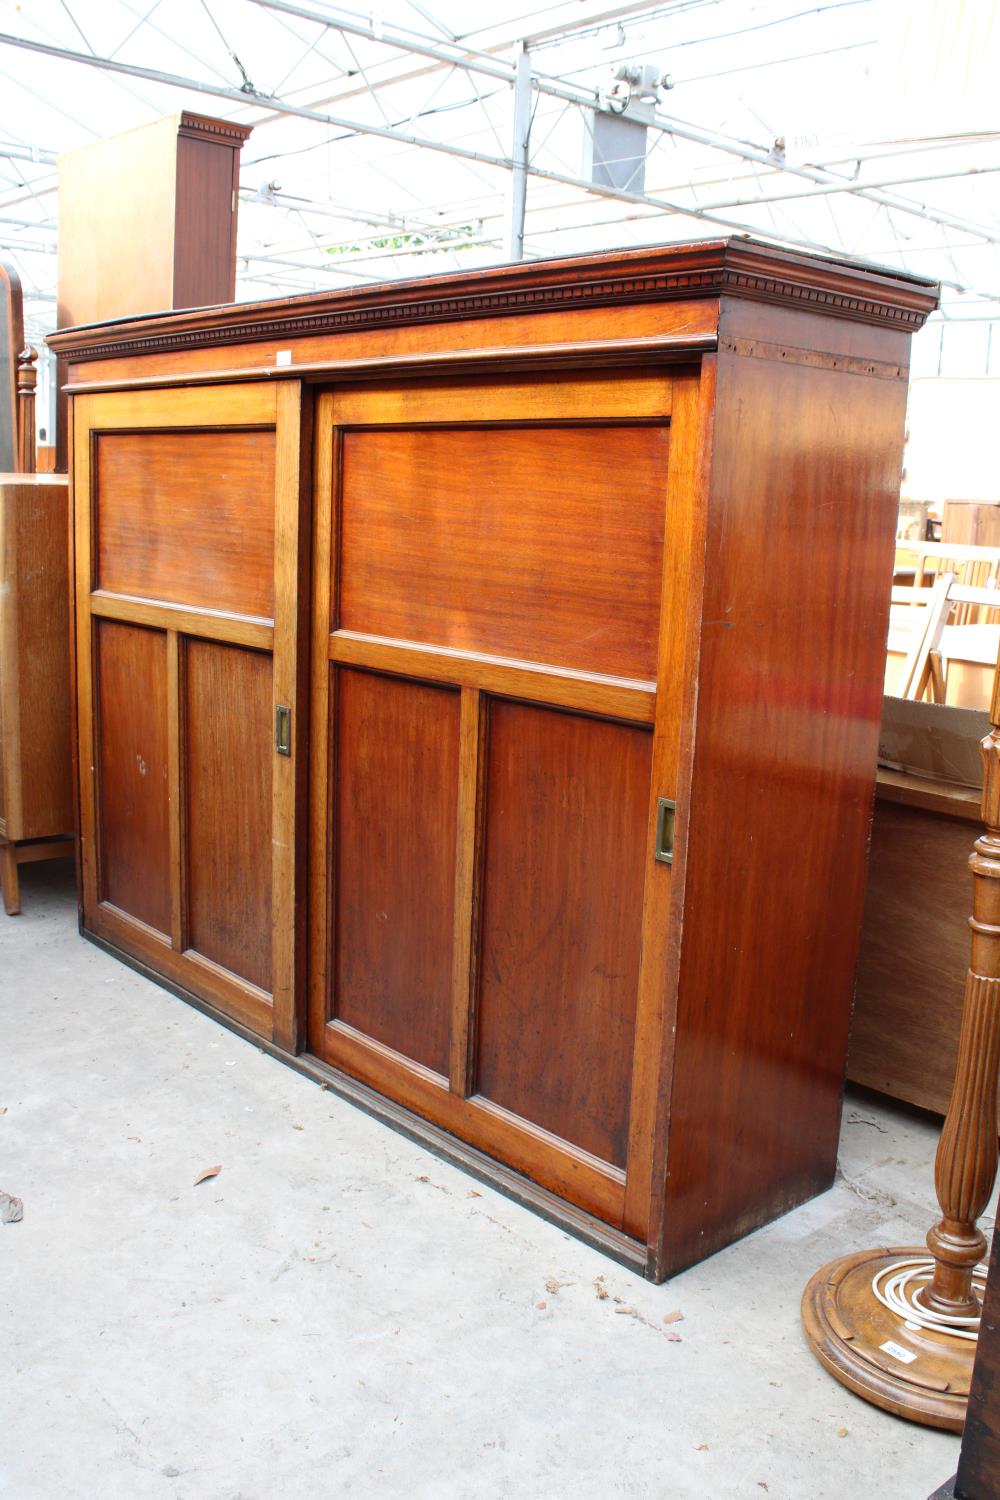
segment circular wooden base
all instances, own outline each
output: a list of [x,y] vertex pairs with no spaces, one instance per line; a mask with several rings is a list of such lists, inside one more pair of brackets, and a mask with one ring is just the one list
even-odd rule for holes
[[872,1277],[902,1260],[927,1256],[926,1247],[869,1250],[833,1261],[813,1275],[805,1290],[801,1310],[806,1339],[821,1362],[840,1381],[859,1396],[898,1416],[929,1426],[960,1432],[964,1425],[976,1343],[946,1333],[915,1328],[882,1305],[872,1290]]

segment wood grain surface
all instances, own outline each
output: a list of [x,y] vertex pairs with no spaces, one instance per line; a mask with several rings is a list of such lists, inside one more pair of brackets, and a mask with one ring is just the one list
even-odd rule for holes
[[272,988],[271,866],[272,784],[272,665],[268,654],[194,639],[186,645],[184,670],[186,735],[183,779],[186,790],[186,835],[189,944],[195,950],[267,992]]
[[171,895],[169,861],[166,643],[164,632],[102,620],[95,631],[98,696],[98,789],[100,897],[165,935],[171,932]]
[[625,1167],[641,920],[651,740],[649,731],[530,706],[494,702],[490,712],[476,1088],[484,1096],[606,1161]]
[[683,940],[670,1106],[665,1264],[675,1270],[827,1186],[833,1179],[874,783],[906,387],[903,382],[763,358],[719,354],[715,410]]
[[663,426],[422,429],[350,432],[344,436],[339,624],[345,629],[636,678],[655,676],[664,479],[669,439]]
[[334,831],[336,895],[334,1015],[355,1029],[440,1074],[448,1076],[460,696],[456,691],[353,670],[337,673],[335,719],[338,774]]
[[274,433],[269,431],[104,432],[97,440],[96,586],[108,592],[263,617],[273,617],[274,499]]

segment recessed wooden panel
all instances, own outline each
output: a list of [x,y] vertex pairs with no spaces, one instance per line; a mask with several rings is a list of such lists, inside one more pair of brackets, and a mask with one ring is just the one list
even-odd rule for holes
[[272,663],[269,655],[234,646],[196,640],[188,642],[185,654],[187,840],[189,947],[269,992],[272,986],[271,862],[272,850]]
[[163,933],[170,933],[171,921],[169,864],[166,640],[164,632],[102,620],[96,626],[96,657],[99,717],[97,731],[100,897]]
[[352,431],[343,440],[340,625],[347,629],[642,679],[655,677],[668,432],[666,427],[620,426],[598,427],[467,428]]
[[651,748],[651,733],[638,728],[519,704],[496,702],[491,707],[487,771],[486,838],[477,1083],[480,1094],[608,1162],[625,1166],[640,941]]
[[334,807],[336,942],[334,969],[334,1013],[338,1019],[442,1075],[448,1075],[460,701],[458,691],[355,670],[340,670],[335,677],[336,784]]
[[110,592],[269,618],[273,617],[275,434],[270,430],[104,432],[96,440],[96,587]]

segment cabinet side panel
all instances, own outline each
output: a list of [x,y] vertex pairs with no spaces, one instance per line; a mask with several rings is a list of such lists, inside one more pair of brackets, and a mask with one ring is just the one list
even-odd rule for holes
[[670,1125],[664,1269],[679,1270],[822,1189],[833,1179],[874,783],[906,393],[905,381],[844,372],[832,365],[787,364],[768,358],[720,355],[687,878]]
[[6,486],[0,485],[0,832],[11,840],[15,836],[12,831],[13,807],[9,783],[13,776],[16,763],[12,742],[17,722],[16,683],[16,632],[13,595],[13,572],[16,565],[16,550],[13,537],[9,533],[11,506]]
[[72,832],[74,826],[71,781],[67,523],[68,489],[66,481],[39,480],[26,475],[12,489],[13,512],[10,521],[17,529],[17,575],[13,604],[17,619],[17,676],[19,739],[17,764],[20,787],[20,826],[13,836],[27,840]]
[[193,639],[185,650],[186,747],[184,776],[187,794],[186,835],[190,947],[266,991],[272,988],[271,862],[272,700],[272,666],[269,654]]
[[969,960],[970,854],[982,827],[976,806],[971,819],[944,816],[923,809],[876,799],[847,1073],[850,1080],[944,1115],[955,1077],[966,968]]
[[169,862],[166,642],[165,632],[100,620],[96,634],[96,653],[98,713],[97,744],[100,898],[166,935],[171,931],[171,904]]
[[641,930],[646,821],[652,736],[648,730],[522,704],[497,701],[491,705],[486,780],[486,818],[477,1089],[483,1096],[615,1166],[625,1167]]

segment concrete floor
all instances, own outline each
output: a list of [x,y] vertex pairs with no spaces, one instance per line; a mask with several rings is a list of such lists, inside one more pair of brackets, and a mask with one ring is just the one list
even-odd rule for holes
[[[846,1106],[841,1181],[827,1194],[662,1287],[653,1287],[337,1099],[79,939],[66,867],[32,866],[24,872],[24,916],[0,921],[0,1187],[24,1199],[24,1222],[0,1227],[2,1350],[0,1373],[0,1494],[7,1500],[488,1500],[760,1500],[923,1500],[955,1470],[958,1440],[886,1416],[843,1390],[811,1357],[799,1332],[798,1299],[811,1272],[836,1254],[877,1244],[919,1242],[931,1219],[934,1128],[909,1115],[854,1098]],[[663,1337],[663,1315],[679,1309],[679,1343]],[[221,1174],[194,1187],[197,1173],[219,1163]]]

